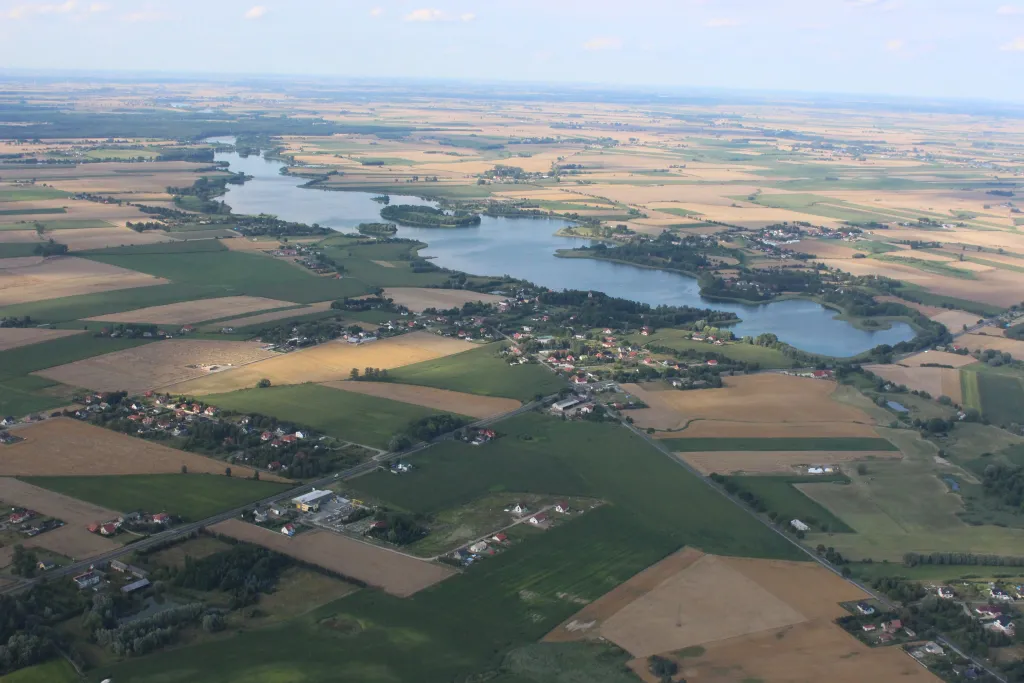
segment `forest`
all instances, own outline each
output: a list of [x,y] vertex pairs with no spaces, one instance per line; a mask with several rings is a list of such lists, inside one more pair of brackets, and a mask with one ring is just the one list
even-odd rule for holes
[[468,227],[480,224],[481,218],[479,214],[458,210],[450,213],[438,208],[427,206],[405,205],[387,205],[381,211],[381,217],[389,221],[417,227],[447,228]]

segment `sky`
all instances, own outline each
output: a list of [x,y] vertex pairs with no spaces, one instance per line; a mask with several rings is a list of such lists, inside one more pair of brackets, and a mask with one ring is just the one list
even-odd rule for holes
[[327,76],[343,78],[418,78],[593,84],[679,90],[686,87],[872,94],[1024,101],[1024,0],[101,0],[0,0],[0,69],[34,69]]

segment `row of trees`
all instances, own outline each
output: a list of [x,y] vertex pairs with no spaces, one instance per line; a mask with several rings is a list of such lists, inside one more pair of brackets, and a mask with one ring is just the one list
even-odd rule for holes
[[923,554],[912,552],[904,553],[903,560],[904,566],[913,567],[921,565],[958,566],[996,566],[1019,567],[1024,566],[1024,557],[1018,556],[1003,556],[999,555],[947,552],[936,552],[928,554]]

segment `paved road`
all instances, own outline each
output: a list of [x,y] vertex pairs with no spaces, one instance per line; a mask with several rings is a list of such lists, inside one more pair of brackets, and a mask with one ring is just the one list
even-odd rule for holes
[[[352,468],[311,481],[260,500],[229,510],[199,521],[181,525],[111,551],[52,570],[37,578],[23,580],[0,588],[0,593],[13,593],[26,590],[42,580],[74,576],[89,570],[91,566],[190,534],[198,530],[239,516],[245,511],[257,506],[269,505],[286,499],[290,499],[317,488],[325,487],[340,480],[347,480],[373,471],[391,461],[407,459],[425,450],[433,443],[453,439],[454,432],[450,432],[440,436],[430,443],[424,442],[403,451],[379,454],[370,460]],[[475,428],[484,427],[530,411],[547,401],[557,398],[557,393],[538,401],[527,403],[516,409],[471,423],[468,427]]]

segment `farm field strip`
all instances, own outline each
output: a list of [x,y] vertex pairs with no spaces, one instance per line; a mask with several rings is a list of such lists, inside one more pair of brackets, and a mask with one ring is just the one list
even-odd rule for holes
[[793,473],[798,466],[843,465],[849,463],[879,459],[897,459],[902,457],[899,451],[886,450],[882,451],[765,451],[758,450],[738,451],[694,451],[687,450],[677,452],[680,457],[703,474],[734,474],[739,473],[756,474]]
[[209,320],[239,316],[264,310],[299,306],[299,304],[261,297],[243,296],[233,296],[192,301],[156,306],[89,318],[85,320],[118,323],[140,323],[164,325],[171,325],[203,322]]
[[487,418],[515,410],[522,405],[518,400],[477,395],[428,387],[387,382],[343,381],[323,383],[328,387],[348,392],[392,400],[477,418]]
[[408,597],[453,575],[454,570],[435,563],[417,559],[407,555],[320,529],[303,532],[290,539],[273,530],[268,530],[237,520],[229,520],[210,527],[212,531],[240,540],[260,545],[339,574],[380,588],[386,592],[399,597]]
[[0,351],[26,346],[59,338],[81,334],[82,330],[70,330],[35,328],[25,328],[3,327],[0,331]]
[[316,313],[330,311],[332,302],[327,301],[301,306],[296,306],[288,310],[273,311],[259,314],[221,320],[215,324],[208,325],[204,330],[213,331],[227,327],[242,328],[282,320],[297,318]]
[[[383,296],[392,299],[395,304],[404,306],[414,312],[419,313],[428,308],[435,308],[439,310],[445,310],[453,308],[460,308],[468,302],[498,303],[506,298],[496,295],[479,293],[467,290],[405,287],[384,288]],[[394,268],[394,264],[388,263],[387,267]]]
[[98,263],[75,257],[53,257],[40,262],[29,264],[5,264],[6,259],[0,261],[0,306],[5,306],[78,295],[167,284],[167,280],[119,267]]
[[851,437],[787,438],[782,437],[742,438],[731,437],[709,438],[690,437],[692,438],[664,438],[660,440],[669,448],[678,452],[701,451],[897,451],[899,449],[886,439],[879,437]]

